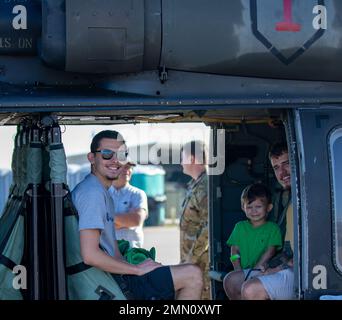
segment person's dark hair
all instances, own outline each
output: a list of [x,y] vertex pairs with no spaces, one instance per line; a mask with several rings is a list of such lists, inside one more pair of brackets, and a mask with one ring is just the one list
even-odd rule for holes
[[185,151],[187,153],[185,154],[190,154],[190,155],[195,157],[196,160],[203,160],[203,163],[201,164],[207,164],[208,156],[208,154],[206,146],[204,142],[202,141],[197,140],[193,140],[184,144],[181,149],[181,152]]
[[241,195],[241,205],[243,208],[243,205],[247,203],[248,204],[254,201],[258,198],[262,198],[266,199],[267,203],[268,204],[272,203],[272,198],[271,193],[268,187],[260,183],[256,183],[248,186],[244,189]]
[[106,138],[118,140],[125,144],[125,142],[122,135],[118,132],[113,130],[105,130],[98,133],[93,137],[90,147],[90,150],[93,154],[99,148],[100,142],[102,139]]
[[278,157],[285,153],[288,153],[288,147],[286,141],[282,141],[275,143],[270,147],[269,152],[269,159],[271,160],[272,157]]

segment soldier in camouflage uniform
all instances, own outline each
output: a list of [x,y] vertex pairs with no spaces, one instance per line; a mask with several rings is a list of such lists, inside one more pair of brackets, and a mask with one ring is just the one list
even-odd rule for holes
[[210,281],[208,273],[209,269],[208,240],[208,209],[207,184],[208,182],[206,170],[206,155],[204,143],[197,141],[192,141],[184,146],[182,152],[182,164],[184,173],[191,176],[192,178],[188,185],[187,194],[182,206],[182,212],[180,220],[180,243],[181,263],[193,263],[199,266],[203,273],[203,289],[201,299],[207,300],[210,299]]

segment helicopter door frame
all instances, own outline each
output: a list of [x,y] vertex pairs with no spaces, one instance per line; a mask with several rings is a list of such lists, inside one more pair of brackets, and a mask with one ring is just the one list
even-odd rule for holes
[[[221,227],[219,223],[215,223],[219,216],[214,216],[214,212],[222,212],[221,199],[221,175],[208,175],[208,213],[209,215],[208,220],[209,238],[208,236],[209,248],[209,262],[210,270],[220,270],[220,265],[217,260],[217,256],[220,256],[223,250],[221,240]],[[219,153],[217,146],[217,133],[220,128],[220,124],[211,124],[211,134],[209,148],[209,154],[217,156]],[[218,282],[212,279],[211,282],[211,294],[214,299],[224,299],[225,295],[222,290],[222,285]],[[216,297],[218,293],[222,293],[220,297]]]
[[293,204],[300,207],[300,224],[295,223],[300,236],[299,251],[298,264],[301,274],[299,283],[304,299],[318,299],[321,295],[334,294],[342,295],[342,288],[337,285],[342,282],[342,274],[336,265],[335,261],[333,221],[334,222],[332,173],[331,168],[329,141],[331,133],[337,128],[342,126],[342,108],[332,107],[318,108],[299,108],[294,111],[295,136],[297,141],[299,178],[299,196]]
[[300,195],[300,163],[298,149],[298,142],[296,138],[296,114],[294,110],[288,109],[283,115],[283,122],[287,140],[291,172],[291,192],[293,212],[294,234],[294,250],[293,254],[294,264],[294,293],[296,299],[303,299],[302,284],[302,256],[301,252],[302,244],[301,239],[302,225],[303,225],[302,221]]

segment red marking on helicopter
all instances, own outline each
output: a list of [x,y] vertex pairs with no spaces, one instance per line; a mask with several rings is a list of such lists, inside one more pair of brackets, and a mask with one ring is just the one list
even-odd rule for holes
[[301,30],[301,25],[293,22],[292,11],[292,0],[283,0],[283,21],[276,24],[276,30],[279,31],[298,32]]

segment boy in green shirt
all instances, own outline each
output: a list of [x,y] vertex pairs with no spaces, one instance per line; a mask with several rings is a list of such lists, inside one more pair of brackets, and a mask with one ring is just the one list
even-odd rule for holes
[[[270,192],[267,187],[258,183],[250,185],[243,190],[241,197],[241,205],[242,209],[245,213],[248,220],[242,221],[236,224],[232,233],[226,243],[231,247],[231,256],[230,258],[234,268],[234,272],[242,272],[240,288],[247,279],[263,272],[267,269],[267,263],[282,246],[282,239],[280,230],[278,225],[267,220],[267,214],[271,211],[273,206]],[[236,292],[234,296],[228,298],[235,299],[239,299],[240,292]]]

